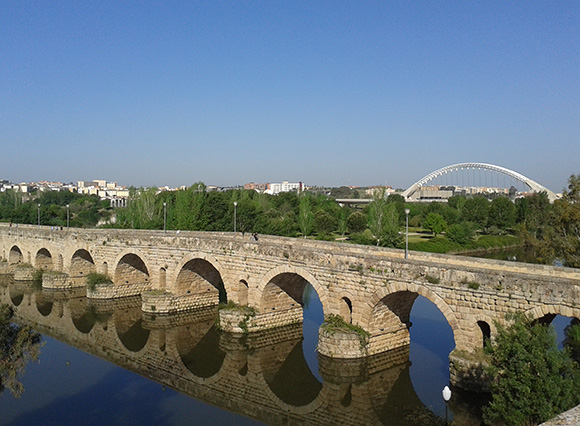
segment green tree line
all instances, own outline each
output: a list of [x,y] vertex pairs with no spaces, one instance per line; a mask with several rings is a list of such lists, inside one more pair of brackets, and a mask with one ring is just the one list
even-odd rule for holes
[[39,192],[31,194],[24,194],[13,190],[0,193],[0,220],[6,222],[29,224],[37,224],[40,216],[40,224],[48,226],[66,227],[68,214],[69,225],[76,227],[94,227],[102,219],[107,219],[113,211],[109,207],[109,201],[101,200],[95,195],[83,195],[67,191],[55,191]]
[[[402,196],[396,194],[386,197],[384,192],[377,191],[371,203],[363,208],[340,206],[334,198],[359,196],[343,188],[336,189],[328,195],[321,192],[286,192],[274,196],[249,190],[208,191],[204,183],[197,183],[184,190],[159,192],[156,188],[131,188],[127,208],[114,209],[114,227],[144,229],[188,230],[232,232],[234,228],[234,213],[235,209],[237,231],[294,237],[315,238],[325,240],[341,239],[355,243],[403,248],[407,209],[410,228],[416,232],[431,232],[435,239],[409,243],[411,250],[447,252],[478,248],[485,244],[495,246],[501,237],[512,243],[538,246],[539,261],[547,263],[559,259],[568,266],[580,267],[580,176],[572,175],[562,198],[551,205],[545,193],[539,193],[513,201],[503,195],[490,200],[483,196],[464,197],[456,196],[449,199],[447,203],[406,203]],[[21,194],[8,191],[0,195],[0,220],[21,223],[37,223],[37,204],[40,204],[41,225],[66,226],[67,208],[70,204],[70,226],[95,226],[100,220],[107,221],[113,213],[106,201],[101,201],[95,196],[85,196],[68,192],[44,192],[23,201]]]

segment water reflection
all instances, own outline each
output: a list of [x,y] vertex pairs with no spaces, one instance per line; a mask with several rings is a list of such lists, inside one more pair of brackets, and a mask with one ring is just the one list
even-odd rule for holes
[[24,389],[20,379],[23,374],[28,363],[37,360],[40,354],[41,342],[41,336],[30,328],[26,326],[19,326],[11,323],[13,315],[13,308],[5,304],[0,304],[0,394],[7,388],[15,398],[19,398]]
[[[45,402],[45,413],[50,411],[52,419],[59,415],[58,424],[74,424],[70,413],[58,411],[74,405],[72,398],[81,398],[77,405],[89,408],[85,398],[118,391],[135,382],[135,394],[142,397],[126,399],[124,404],[113,404],[111,400],[89,406],[91,418],[116,422],[133,423],[144,417],[136,413],[139,407],[150,413],[151,407],[166,410],[150,417],[158,424],[177,424],[185,420],[183,413],[194,410],[205,419],[228,418],[232,424],[262,422],[269,424],[396,424],[430,425],[443,423],[436,408],[422,402],[421,381],[415,382],[408,346],[366,359],[343,361],[318,356],[312,342],[322,318],[320,302],[315,299],[305,303],[304,325],[293,325],[255,334],[239,336],[219,332],[214,326],[217,310],[213,308],[172,316],[145,315],[129,300],[95,303],[82,298],[53,297],[45,291],[38,292],[29,286],[0,285],[0,302],[15,306],[13,296],[19,294],[16,321],[123,368],[115,369],[95,358],[85,359],[86,355],[49,338],[47,354],[57,352],[52,357],[59,362],[59,373],[64,379],[51,382],[54,392],[66,392],[67,403]],[[28,377],[30,389],[41,388],[44,374],[56,374],[40,369]],[[24,401],[26,405],[8,404],[8,419],[27,411],[31,401]],[[39,311],[37,302],[51,300],[52,310],[46,315]],[[68,381],[89,386],[70,393],[74,386],[59,388],[58,384]],[[92,382],[84,377],[92,370],[97,374]],[[85,368],[75,370],[80,358]],[[151,389],[146,397],[140,389]],[[146,379],[128,374],[134,371]],[[134,408],[127,412],[128,403]],[[315,370],[311,358],[316,359]]]

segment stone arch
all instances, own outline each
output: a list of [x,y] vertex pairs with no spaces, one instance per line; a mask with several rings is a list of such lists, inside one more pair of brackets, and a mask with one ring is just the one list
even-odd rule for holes
[[46,248],[42,248],[37,251],[35,259],[35,266],[37,269],[48,270],[53,270],[53,259],[51,253]]
[[219,302],[226,302],[226,292],[221,273],[215,265],[220,263],[214,258],[210,256],[198,256],[192,255],[183,259],[178,270],[176,278],[170,291],[176,294],[187,294],[210,295],[215,298],[215,305]]
[[[320,300],[324,312],[328,312],[327,305],[328,298],[327,289],[321,285],[317,278],[304,268],[284,264],[272,269],[265,274],[261,280],[252,299],[252,305],[258,307],[260,311],[268,310],[272,308],[285,306],[290,307],[297,304],[303,306],[302,295],[305,284],[308,283],[314,288]],[[282,282],[287,279],[286,283]]]
[[482,347],[485,347],[486,343],[491,339],[491,328],[489,323],[485,321],[479,320],[477,324],[481,332],[481,339],[482,337],[481,343]]
[[166,279],[167,273],[166,268],[162,267],[159,271],[159,279],[158,288],[162,290],[165,290],[166,286]]
[[115,285],[132,284],[140,284],[149,283],[150,281],[149,271],[142,256],[132,251],[128,251],[119,255],[114,273],[113,281]]
[[[468,347],[468,336],[461,332],[459,321],[447,303],[433,291],[423,285],[407,282],[391,282],[374,294],[364,308],[363,317],[364,323],[360,325],[372,334],[395,333],[402,330],[401,345],[408,343],[408,331],[410,311],[417,296],[421,295],[434,304],[440,311],[446,319],[453,332],[453,336],[456,347]],[[388,329],[381,324],[387,324]]]
[[18,246],[14,245],[15,246],[12,246],[9,252],[8,259],[9,265],[21,263],[24,261],[24,257],[22,252]]
[[528,319],[533,320],[539,320],[546,316],[553,315],[553,316],[548,322],[549,324],[555,315],[560,315],[573,318],[580,319],[580,308],[560,305],[550,304],[545,304],[547,305],[538,306],[527,311],[525,313]]
[[94,260],[90,253],[84,249],[77,249],[73,254],[71,260],[69,271],[69,276],[74,277],[85,276],[92,272],[96,272],[96,268]]
[[105,275],[108,275],[108,263],[105,261],[104,261],[101,266],[101,270],[100,272]]
[[352,311],[353,309],[352,304],[352,300],[350,297],[344,296],[340,299],[339,313],[342,318],[348,323],[352,323]]
[[235,283],[231,286],[231,290],[228,292],[229,298],[240,305],[244,306],[248,306],[248,290],[249,286],[247,281],[244,279],[240,279]]

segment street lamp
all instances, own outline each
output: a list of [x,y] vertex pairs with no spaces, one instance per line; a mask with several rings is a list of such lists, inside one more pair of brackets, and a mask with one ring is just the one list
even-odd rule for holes
[[69,228],[69,224],[70,212],[70,205],[68,204],[66,205],[67,211],[67,229]]
[[234,201],[233,206],[234,204],[234,234],[236,233],[237,229],[237,201]]
[[409,258],[408,257],[408,226],[410,209],[405,209],[406,219],[406,230],[405,249],[405,259]]
[[165,202],[163,202],[164,212],[164,223],[163,228],[165,234],[166,232],[166,207],[167,203]]
[[445,402],[445,424],[448,425],[448,403],[451,397],[451,391],[448,386],[445,386],[442,391],[442,395]]
[[37,204],[38,210],[37,208],[38,212],[38,228],[40,228],[40,205],[41,207],[40,203]]

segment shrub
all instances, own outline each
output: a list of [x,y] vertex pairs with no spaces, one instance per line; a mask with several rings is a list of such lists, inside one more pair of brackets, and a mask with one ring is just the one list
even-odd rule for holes
[[348,323],[339,315],[330,314],[326,316],[323,323],[321,327],[324,331],[332,335],[337,331],[349,333],[353,333],[358,335],[360,341],[361,349],[365,348],[368,342],[369,336],[370,338],[370,333],[363,329],[362,327]]
[[113,283],[112,279],[108,276],[104,274],[101,274],[93,272],[88,274],[86,280],[88,290],[94,291],[98,285],[112,285]]
[[446,233],[447,238],[452,241],[458,244],[465,245],[469,243],[473,240],[474,232],[473,228],[468,222],[463,222],[459,224],[454,224],[449,227]]
[[580,371],[577,364],[571,359],[568,351],[560,351],[557,347],[554,328],[539,324],[532,325],[531,321],[522,315],[507,317],[511,324],[506,327],[497,323],[498,334],[494,342],[486,347],[486,351],[491,357],[489,371],[494,378],[491,384],[492,401],[484,410],[484,419],[489,423],[500,421],[507,425],[539,424],[580,403]]

